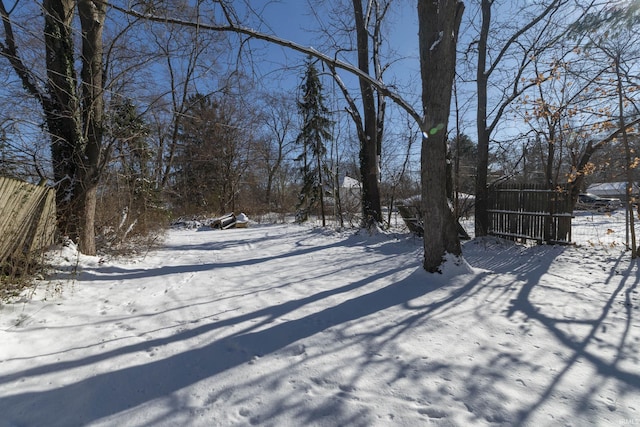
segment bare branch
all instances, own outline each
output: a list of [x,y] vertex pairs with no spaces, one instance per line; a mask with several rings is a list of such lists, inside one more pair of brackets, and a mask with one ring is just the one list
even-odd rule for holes
[[224,25],[198,23],[194,22],[142,13],[110,4],[110,7],[120,12],[134,17],[144,19],[149,21],[190,27],[196,27],[202,30],[242,34],[252,38],[281,46],[313,57],[318,59],[331,67],[344,70],[366,81],[373,86],[382,94],[388,97],[397,105],[404,110],[422,127],[423,125],[421,115],[400,95],[392,90],[381,81],[378,80],[349,63],[333,58],[311,47],[304,46],[289,40],[283,39],[277,36],[263,33],[253,29],[232,23]]
[[38,87],[35,76],[23,62],[18,53],[12,23],[10,17],[10,13],[6,9],[4,1],[0,1],[0,15],[5,33],[5,38],[4,42],[0,42],[0,56],[4,56],[8,60],[23,84],[24,88],[44,106],[47,100],[45,95]]
[[603,139],[597,142],[593,147],[595,151],[619,136],[624,132],[628,131],[631,128],[639,124],[640,124],[640,118],[638,118],[623,126],[622,126],[617,129],[609,135]]

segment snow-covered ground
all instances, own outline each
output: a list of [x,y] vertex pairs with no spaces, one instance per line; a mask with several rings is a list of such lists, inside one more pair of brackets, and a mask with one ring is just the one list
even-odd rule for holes
[[575,217],[575,247],[543,246],[525,247],[489,238],[464,243],[465,264],[448,263],[443,274],[426,274],[421,268],[421,240],[406,234],[340,232],[290,224],[258,225],[226,231],[171,230],[162,248],[135,259],[119,260],[79,256],[70,246],[57,252],[58,277],[42,282],[30,298],[0,307],[0,426],[406,426],[607,426],[640,425],[640,329],[638,303],[638,267],[623,249],[624,227],[617,212],[613,217],[586,214]]

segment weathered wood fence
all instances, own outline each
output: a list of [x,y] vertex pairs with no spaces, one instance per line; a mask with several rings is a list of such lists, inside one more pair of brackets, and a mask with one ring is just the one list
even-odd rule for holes
[[570,196],[566,190],[561,188],[550,190],[541,185],[503,184],[489,188],[489,234],[512,240],[525,241],[530,240],[540,243],[552,244],[556,243],[567,244],[571,242],[571,233],[572,205]]
[[14,179],[4,177],[0,177],[0,265],[4,271],[8,262],[15,263],[27,262],[34,253],[54,243],[56,222],[55,201],[55,190],[48,187],[34,185]]

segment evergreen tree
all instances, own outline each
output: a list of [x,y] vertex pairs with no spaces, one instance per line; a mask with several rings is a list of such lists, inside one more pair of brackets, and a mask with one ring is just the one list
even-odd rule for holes
[[[162,213],[161,193],[154,183],[151,165],[153,153],[149,143],[150,128],[139,109],[130,99],[117,98],[113,101],[111,110],[107,116],[107,124],[105,130],[105,137],[113,148],[113,165],[105,174],[102,185],[108,189],[109,197],[99,199],[97,222],[116,209],[121,212],[129,212],[130,222],[137,223],[136,227],[144,232],[149,230]],[[126,224],[121,222],[120,229]]]
[[184,215],[208,213],[224,214],[236,211],[236,200],[240,192],[240,180],[249,166],[249,148],[255,144],[250,130],[252,126],[238,101],[228,94],[216,97],[198,93],[188,98],[189,108],[180,123],[174,160],[174,169],[171,185],[174,197],[173,206],[174,212]]
[[331,138],[330,130],[333,124],[330,118],[330,112],[324,104],[323,88],[314,61],[309,57],[306,62],[306,69],[303,83],[301,87],[302,96],[298,103],[298,109],[302,119],[302,127],[296,141],[302,147],[302,151],[297,160],[302,162],[301,168],[303,183],[297,208],[297,220],[302,221],[307,219],[310,210],[319,203],[323,226],[326,225],[324,212],[323,181],[324,164],[323,159],[326,154],[325,142]]

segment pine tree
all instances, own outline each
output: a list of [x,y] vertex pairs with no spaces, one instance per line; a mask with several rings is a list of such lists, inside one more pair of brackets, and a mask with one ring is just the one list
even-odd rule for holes
[[324,211],[323,185],[324,159],[326,152],[325,142],[331,139],[331,128],[333,123],[330,117],[330,112],[324,104],[323,88],[314,61],[309,57],[306,62],[306,69],[303,83],[301,87],[301,99],[297,102],[299,113],[302,118],[302,127],[296,141],[302,147],[302,151],[297,160],[302,162],[301,170],[303,179],[303,185],[299,197],[296,216],[299,221],[306,221],[309,211],[319,203],[323,226],[326,226]]

